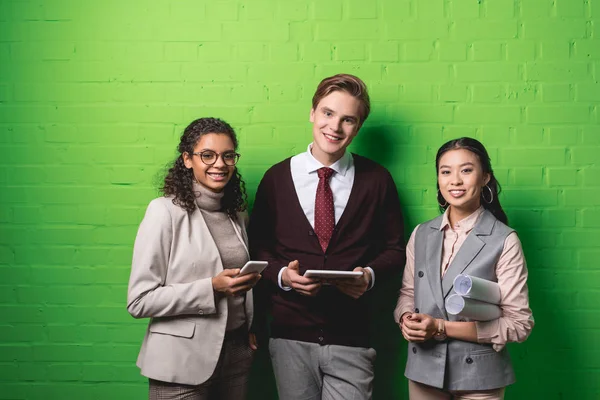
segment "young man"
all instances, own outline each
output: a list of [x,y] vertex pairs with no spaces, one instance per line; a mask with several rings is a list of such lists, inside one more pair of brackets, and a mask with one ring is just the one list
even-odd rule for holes
[[[301,399],[370,399],[372,394],[375,352],[369,345],[368,298],[376,284],[401,271],[405,261],[402,217],[396,188],[389,171],[372,161],[346,151],[369,114],[370,104],[366,86],[360,79],[351,75],[341,74],[324,79],[319,85],[313,98],[310,120],[313,125],[313,141],[305,152],[276,164],[267,171],[259,186],[249,229],[252,259],[269,261],[269,265],[263,274],[272,308],[271,337],[269,347],[280,398],[288,400]],[[358,271],[363,274],[355,278],[322,280],[302,276],[307,269],[350,271]]]

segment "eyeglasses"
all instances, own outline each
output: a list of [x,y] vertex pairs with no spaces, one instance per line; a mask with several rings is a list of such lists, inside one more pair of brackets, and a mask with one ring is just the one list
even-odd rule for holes
[[199,156],[202,162],[207,165],[211,166],[215,164],[220,156],[225,164],[228,166],[234,166],[238,161],[241,155],[232,151],[222,153],[218,153],[211,150],[205,150],[201,152],[195,152],[191,154]]

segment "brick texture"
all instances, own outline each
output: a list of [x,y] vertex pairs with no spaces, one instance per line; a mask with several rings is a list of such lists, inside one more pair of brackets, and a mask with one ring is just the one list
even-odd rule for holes
[[[129,399],[146,397],[147,385],[134,364],[146,321],[134,321],[124,309],[133,240],[147,203],[157,195],[157,175],[174,154],[178,136],[186,124],[198,116],[218,116],[232,123],[241,136],[241,170],[247,182],[251,203],[261,176],[271,164],[304,150],[311,137],[308,116],[312,92],[322,77],[343,71],[360,75],[372,89],[373,113],[353,145],[353,150],[379,161],[392,172],[402,201],[409,233],[415,225],[436,215],[434,154],[443,141],[468,134],[486,143],[504,191],[501,197],[512,226],[518,230],[528,260],[531,303],[537,324],[528,343],[510,346],[519,382],[507,390],[507,399],[600,399],[600,279],[598,243],[600,232],[600,0],[183,0],[75,2],[68,0],[0,0],[0,302],[0,399]],[[373,310],[378,357],[375,399],[407,399],[404,371],[405,344],[390,315],[399,281],[392,282]],[[251,399],[276,399],[275,388],[264,348],[258,354],[251,385]]]

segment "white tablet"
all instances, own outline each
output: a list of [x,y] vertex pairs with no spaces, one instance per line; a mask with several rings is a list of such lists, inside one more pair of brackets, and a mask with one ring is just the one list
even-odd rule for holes
[[242,268],[239,273],[239,275],[243,275],[255,272],[261,273],[268,265],[268,262],[264,261],[248,261]]
[[327,270],[307,270],[304,274],[305,277],[316,278],[336,279],[337,278],[353,278],[364,275],[362,271],[349,271]]

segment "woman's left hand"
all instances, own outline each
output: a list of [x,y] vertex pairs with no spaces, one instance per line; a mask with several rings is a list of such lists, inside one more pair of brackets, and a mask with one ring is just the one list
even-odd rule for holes
[[254,351],[256,351],[258,348],[258,343],[255,334],[250,332],[249,335],[249,347]]
[[437,331],[437,320],[430,316],[431,315],[414,313],[405,317],[402,322],[402,333],[406,340],[413,342],[423,342],[429,340]]

